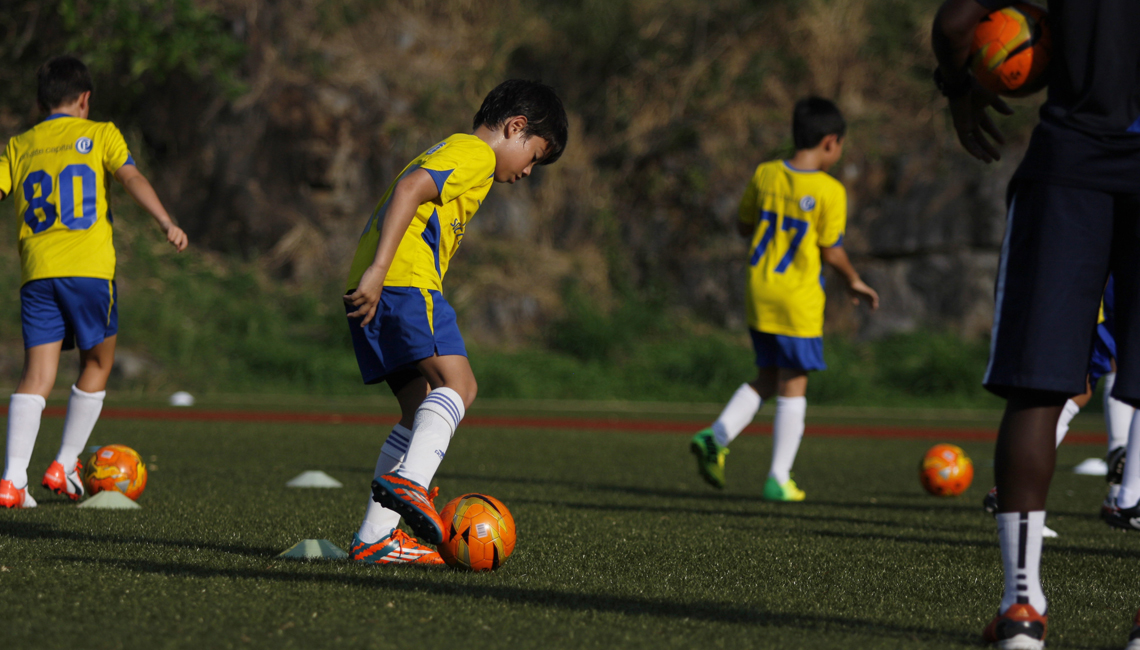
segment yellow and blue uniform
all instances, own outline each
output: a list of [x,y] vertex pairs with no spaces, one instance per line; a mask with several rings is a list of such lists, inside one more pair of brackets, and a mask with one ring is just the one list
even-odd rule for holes
[[19,247],[21,262],[21,305],[25,347],[63,340],[65,348],[89,349],[117,332],[117,310],[112,218],[108,193],[112,176],[121,166],[135,163],[119,130],[111,123],[101,123],[56,113],[31,129],[10,139],[0,161],[0,191],[6,197],[13,194],[20,218]]
[[401,240],[385,279],[376,315],[368,325],[361,329],[358,319],[350,319],[354,348],[365,383],[378,383],[394,372],[422,359],[437,355],[466,355],[465,345],[456,323],[455,313],[442,294],[442,282],[452,258],[460,245],[468,222],[478,209],[492,185],[496,159],[491,147],[474,135],[454,134],[427,150],[408,164],[388,188],[370,217],[362,233],[346,284],[346,294],[356,289],[365,271],[374,260],[384,220],[396,186],[401,179],[420,168],[430,174],[439,191],[439,198],[420,205]]
[[846,190],[840,182],[821,171],[797,170],[782,159],[761,164],[756,170],[741,201],[738,220],[753,227],[749,264],[748,321],[757,353],[757,366],[774,366],[814,370],[826,369],[822,356],[822,336],[825,299],[820,248],[842,245],[846,222]]

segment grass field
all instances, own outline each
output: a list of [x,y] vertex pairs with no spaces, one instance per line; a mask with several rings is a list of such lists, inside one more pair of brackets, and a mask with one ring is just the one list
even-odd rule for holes
[[[698,481],[683,434],[461,427],[437,478],[445,500],[467,491],[484,491],[505,500],[518,523],[519,543],[513,556],[496,574],[468,574],[445,569],[367,567],[343,562],[297,562],[274,557],[302,538],[326,538],[346,548],[364,510],[372,467],[384,433],[378,426],[103,420],[91,442],[128,444],[141,451],[153,468],[141,511],[82,511],[40,489],[37,510],[0,512],[0,598],[5,648],[334,647],[389,648],[476,646],[494,647],[935,648],[978,647],[978,634],[995,609],[1002,590],[995,526],[978,505],[990,483],[991,443],[963,442],[978,466],[978,479],[963,498],[940,500],[923,494],[916,479],[916,462],[931,440],[812,437],[812,421],[795,469],[809,500],[802,504],[768,504],[759,500],[769,458],[768,436],[746,436],[734,443],[729,460],[729,490],[717,493]],[[1042,575],[1051,606],[1050,648],[1120,648],[1140,598],[1140,586],[1134,580],[1139,538],[1107,529],[1096,517],[1104,482],[1068,471],[1083,458],[1103,454],[1101,444],[1067,444],[1062,447],[1047,521],[1062,537],[1046,541]],[[303,490],[284,488],[285,481],[306,469],[322,469],[346,484],[343,490]],[[55,449],[62,420],[46,419],[30,474],[42,472]]]

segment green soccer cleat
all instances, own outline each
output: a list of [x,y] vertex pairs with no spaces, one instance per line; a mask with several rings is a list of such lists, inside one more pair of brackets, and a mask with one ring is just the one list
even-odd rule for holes
[[803,490],[799,489],[794,480],[790,479],[781,485],[773,478],[769,477],[765,484],[763,495],[763,499],[769,501],[797,502],[805,500],[806,494]]
[[695,434],[690,443],[690,450],[696,456],[699,473],[706,482],[716,488],[723,489],[725,485],[725,476],[724,472],[725,458],[729,451],[727,447],[718,444],[712,429],[706,429]]

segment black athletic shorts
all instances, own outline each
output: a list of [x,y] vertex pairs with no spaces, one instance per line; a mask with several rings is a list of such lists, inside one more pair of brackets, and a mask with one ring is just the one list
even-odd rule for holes
[[990,356],[983,383],[987,389],[1005,397],[1011,388],[1025,388],[1075,395],[1084,393],[1102,294],[1110,271],[1114,274],[1118,373],[1113,396],[1140,406],[1140,299],[1140,195],[1105,192],[1015,178],[1009,186],[1007,221],[995,291],[995,307]]

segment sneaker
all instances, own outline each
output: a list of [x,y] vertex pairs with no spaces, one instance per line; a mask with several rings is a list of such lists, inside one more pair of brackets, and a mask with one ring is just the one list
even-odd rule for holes
[[390,472],[377,478],[372,483],[373,500],[385,507],[398,513],[418,537],[436,546],[443,542],[443,527],[441,519],[435,509],[433,501],[438,492],[438,488],[429,493],[419,484]]
[[724,471],[725,457],[729,452],[728,448],[717,443],[713,429],[703,429],[692,437],[690,444],[690,450],[697,459],[698,470],[702,478],[713,487],[723,489],[725,485],[725,475]]
[[997,493],[997,488],[993,487],[986,495],[983,500],[983,507],[984,511],[995,516],[998,510]]
[[57,494],[66,496],[73,501],[77,501],[85,494],[81,478],[82,464],[77,461],[76,465],[71,473],[66,473],[62,464],[54,460],[46,472],[42,480],[42,486]]
[[1100,516],[1102,520],[1106,520],[1112,513],[1115,508],[1115,503],[1121,487],[1119,484],[1109,484],[1107,493],[1105,498],[1102,502],[1100,509]]
[[1105,458],[1107,469],[1106,480],[1109,484],[1118,485],[1122,484],[1124,467],[1126,455],[1126,447],[1118,447],[1109,451]]
[[769,477],[765,484],[763,495],[763,500],[772,501],[796,502],[803,501],[806,497],[806,493],[798,488],[794,480],[790,479],[782,484],[778,483],[774,478]]
[[27,488],[16,488],[13,482],[9,480],[0,480],[0,507],[11,508],[35,508],[37,504],[30,494]]
[[1115,506],[1103,517],[1105,521],[1109,526],[1126,530],[1140,530],[1140,504],[1129,508],[1123,509]]
[[983,641],[988,644],[995,644],[1001,650],[1041,650],[1045,648],[1045,639],[1047,628],[1047,616],[1038,614],[1032,606],[1027,604],[1014,604],[1004,614],[1000,613],[990,622],[983,632]]
[[365,543],[355,534],[349,556],[350,560],[359,562],[384,565],[391,564],[405,564],[438,565],[445,563],[436,551],[422,544],[398,528],[394,528],[388,536],[372,544]]
[[1134,618],[1132,630],[1129,637],[1129,642],[1125,649],[1126,650],[1140,650],[1140,611],[1138,611]]

